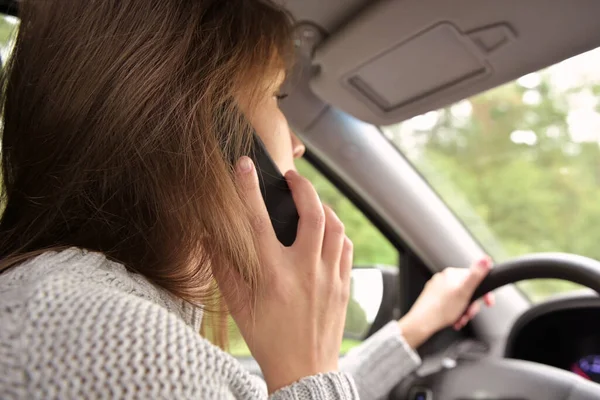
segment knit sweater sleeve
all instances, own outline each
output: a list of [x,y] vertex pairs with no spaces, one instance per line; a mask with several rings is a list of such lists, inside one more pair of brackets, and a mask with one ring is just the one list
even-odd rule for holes
[[[266,386],[260,384],[233,358],[205,340],[179,317],[153,302],[108,286],[91,282],[71,281],[69,276],[45,282],[28,300],[25,309],[26,322],[20,341],[25,356],[23,365],[28,398],[66,399],[75,398],[178,399],[267,399]],[[305,378],[277,392],[271,397],[275,400],[313,399],[318,400],[359,399],[351,376],[344,373],[330,373]]]
[[386,397],[394,386],[411,373],[421,364],[421,360],[417,353],[407,344],[403,337],[397,321],[391,321],[385,326],[358,346],[350,350],[341,362],[340,369],[351,374],[355,380],[361,400],[377,400]]

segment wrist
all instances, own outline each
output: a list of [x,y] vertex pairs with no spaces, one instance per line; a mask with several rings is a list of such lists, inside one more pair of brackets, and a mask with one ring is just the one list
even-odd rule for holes
[[403,337],[406,342],[412,349],[416,349],[431,337],[437,330],[435,327],[431,326],[426,318],[419,318],[409,312],[398,321],[399,326]]
[[270,369],[266,368],[262,371],[268,391],[269,395],[283,388],[293,384],[304,378],[336,371],[338,371],[337,360],[334,365],[322,366],[321,368],[314,366],[309,367],[305,365],[295,367],[284,362],[282,364],[287,366],[283,368],[279,364],[277,368]]

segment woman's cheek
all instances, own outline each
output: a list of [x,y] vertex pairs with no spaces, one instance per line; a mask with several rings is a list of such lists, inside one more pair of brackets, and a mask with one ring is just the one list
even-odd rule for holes
[[280,110],[276,101],[269,101],[262,104],[256,111],[251,119],[251,122],[273,160],[283,174],[289,170],[295,169],[293,158],[293,149],[290,131],[286,118]]

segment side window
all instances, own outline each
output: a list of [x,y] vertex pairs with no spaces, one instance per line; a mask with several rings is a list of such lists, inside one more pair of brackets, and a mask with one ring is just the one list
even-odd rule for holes
[[14,41],[19,22],[18,18],[6,15],[0,14],[0,49],[1,65],[3,66],[6,62],[14,45]]
[[303,159],[295,161],[300,174],[310,180],[315,187],[323,203],[332,208],[345,225],[347,235],[352,241],[354,245],[354,262],[355,266],[378,264],[397,265],[399,256],[397,250],[351,201],[344,196],[333,184],[309,163]]
[[[358,267],[376,264],[399,265],[399,252],[385,237],[364,215],[354,204],[348,199],[326,178],[322,174],[306,161],[302,159],[295,162],[299,173],[309,179],[315,187],[322,201],[333,209],[345,225],[347,235],[352,241],[354,245],[354,265]],[[364,297],[362,293],[358,297],[355,293],[348,305],[346,324],[346,331],[357,332],[365,332],[376,315],[368,315],[366,311],[356,299]],[[239,357],[250,356],[250,352],[234,325],[230,331],[230,353]],[[351,348],[359,344],[360,340],[344,338],[340,351],[341,355],[345,353]],[[362,301],[369,302],[368,297]]]

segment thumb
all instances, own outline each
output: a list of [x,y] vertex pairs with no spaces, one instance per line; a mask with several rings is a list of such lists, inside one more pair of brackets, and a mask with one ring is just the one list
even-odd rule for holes
[[470,267],[469,274],[465,282],[467,287],[473,292],[480,284],[487,275],[492,267],[492,263],[490,258],[486,256],[475,263]]

